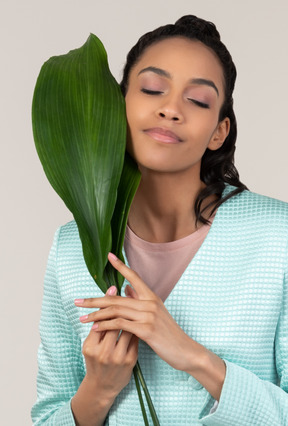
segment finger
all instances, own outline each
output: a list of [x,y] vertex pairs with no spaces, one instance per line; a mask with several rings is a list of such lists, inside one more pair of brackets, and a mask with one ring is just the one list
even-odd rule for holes
[[132,335],[129,345],[127,353],[130,354],[135,357],[135,364],[136,362],[138,357],[138,353],[139,339],[136,335]]
[[138,299],[137,293],[136,293],[131,286],[127,285],[125,288],[125,293],[126,297],[136,299]]
[[98,345],[101,341],[104,333],[105,335],[106,333],[106,331],[99,333],[95,333],[95,331],[91,328],[89,333],[86,339],[86,344],[90,344],[94,346]]
[[95,323],[93,327],[94,327],[95,332],[109,331],[116,330],[123,330],[135,335],[143,340],[147,337],[147,336],[148,331],[144,324],[141,323],[141,324],[121,318],[115,318],[117,319],[106,320]]
[[127,352],[127,358],[133,360],[134,365],[134,367],[136,363],[138,358],[138,346],[139,340],[137,336],[136,335],[132,335]]
[[[133,336],[131,333],[124,331],[122,331],[118,339],[117,344],[117,351],[121,353],[126,353],[128,350],[129,345],[132,337]],[[97,333],[96,333],[94,334],[99,334]]]
[[110,286],[107,291],[106,294],[106,296],[116,296],[117,294],[117,290],[116,286]]
[[[148,307],[146,305],[152,299],[141,300],[137,300],[133,298],[130,298],[118,296],[104,296],[106,297],[95,298],[91,298],[83,299],[80,304],[77,300],[73,303],[84,308],[103,308],[101,309],[107,308],[111,306],[118,306],[130,308],[140,310],[144,310]],[[85,321],[85,318],[90,317],[89,315],[84,315],[81,319],[81,321]]]
[[108,259],[114,268],[122,274],[131,284],[135,290],[139,298],[150,298],[156,295],[152,292],[152,291],[144,282],[139,276],[136,272],[131,269],[126,265],[112,253],[108,253]]
[[[107,291],[106,293],[106,297],[107,295],[111,295],[112,296],[117,294],[117,288],[114,286],[110,286]],[[102,332],[101,335],[100,341],[102,341],[106,333],[107,332]],[[93,325],[92,328],[93,330]],[[83,322],[85,322],[84,320]]]
[[137,336],[133,335],[132,334],[125,331],[122,331],[117,343],[115,350],[115,356],[118,361],[123,363],[123,365],[126,363],[135,365],[138,357],[138,340]]
[[[127,307],[119,305],[112,305],[114,306],[109,306],[105,309],[101,309],[88,315],[84,316],[84,318],[81,317],[81,321],[86,323],[93,322],[97,322],[105,320],[109,320],[115,318],[123,318],[127,319],[131,321],[140,321],[144,318],[145,320],[145,311],[144,307],[141,309],[134,309],[131,307]],[[142,304],[148,306],[147,302]]]
[[[106,292],[105,296],[107,297],[109,296],[113,296],[117,295],[117,290],[116,286],[110,286]],[[94,298],[82,299],[79,298],[74,300],[74,304],[77,306],[83,306],[86,300],[94,300]],[[95,298],[98,299],[100,298]]]
[[[115,347],[118,338],[119,332],[119,330],[115,331],[111,331],[107,332],[107,331],[100,333],[101,335],[100,341],[103,342],[104,349],[108,349],[108,351],[111,347]],[[105,297],[110,296],[115,296],[117,293],[117,288],[114,286],[110,286],[112,287],[109,287],[106,293]],[[92,330],[94,331],[93,325],[91,329]],[[100,309],[98,312],[102,311]],[[95,333],[93,334],[97,334],[99,333]]]
[[[110,350],[114,348],[116,346],[119,334],[119,330],[114,330],[110,331],[106,330],[105,333],[103,333],[100,341],[104,349]],[[94,334],[98,334],[99,333],[95,333],[95,329],[93,329]]]

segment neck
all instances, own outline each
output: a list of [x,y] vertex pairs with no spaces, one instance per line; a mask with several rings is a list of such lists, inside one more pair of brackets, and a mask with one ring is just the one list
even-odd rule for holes
[[[164,242],[173,241],[184,237],[192,233],[197,230],[194,208],[195,201],[199,193],[205,186],[200,180],[200,178],[196,179],[191,176],[189,180],[186,173],[158,173],[151,171],[143,170],[140,184],[131,206],[128,222],[131,229],[141,238],[147,241],[154,242]],[[213,200],[210,198],[207,203]]]

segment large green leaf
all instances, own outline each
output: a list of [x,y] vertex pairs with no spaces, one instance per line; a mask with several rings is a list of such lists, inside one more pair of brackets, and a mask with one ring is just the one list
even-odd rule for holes
[[[107,254],[112,248],[111,222],[116,202],[117,192],[123,166],[126,141],[126,126],[125,103],[118,84],[110,72],[106,52],[101,41],[92,33],[83,46],[64,55],[50,58],[42,67],[36,85],[33,99],[32,112],[33,131],[37,151],[48,179],[53,187],[63,200],[72,213],[77,223],[82,244],[84,256],[89,272],[104,293],[109,285],[104,278],[104,270],[107,263]],[[120,191],[123,201],[118,202],[119,207],[115,211],[114,220],[120,210],[120,222],[114,235],[117,249],[115,253],[119,255],[123,244],[122,235],[127,219],[128,210],[137,186],[131,176],[132,187],[128,185],[128,195],[122,187]],[[134,178],[138,173],[135,168]]]
[[[123,262],[124,260],[122,252],[129,209],[140,181],[141,175],[134,160],[126,152],[122,173],[118,190],[116,204],[111,224],[112,228],[112,252],[116,254]],[[119,293],[120,293],[124,278],[119,272],[115,270],[109,262],[108,262],[106,266],[104,275],[106,279],[106,281],[117,286]]]
[[[84,258],[90,273],[103,293],[111,283],[117,285],[119,293],[124,279],[107,261],[107,255],[111,250],[123,260],[122,252],[125,230],[129,209],[140,180],[140,175],[136,163],[125,153],[126,141],[126,124],[125,103],[119,87],[109,70],[106,52],[101,42],[95,35],[91,34],[86,43],[80,48],[61,56],[50,58],[43,66],[38,77],[34,93],[32,109],[33,132],[37,151],[47,177],[53,187],[63,200],[72,213],[77,223],[82,244]],[[143,388],[154,426],[159,424],[150,396],[139,366],[137,362],[134,373],[144,421],[148,423],[139,383]]]

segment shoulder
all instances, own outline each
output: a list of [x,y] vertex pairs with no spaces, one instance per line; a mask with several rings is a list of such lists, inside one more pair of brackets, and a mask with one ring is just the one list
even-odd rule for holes
[[[246,190],[234,196],[233,196],[222,204],[224,213],[232,219],[250,221],[268,225],[281,226],[288,230],[288,203],[274,198],[270,197]],[[231,186],[226,186],[222,196],[226,196],[236,188]]]
[[56,266],[59,285],[66,289],[68,287],[77,289],[80,282],[85,282],[89,287],[93,282],[93,288],[96,286],[89,273],[84,259],[82,245],[77,225],[74,220],[64,225],[60,226],[55,233],[54,241]]
[[82,252],[81,245],[81,241],[79,235],[78,228],[75,220],[73,220],[59,227],[56,231],[54,237],[54,246],[57,250],[57,254],[63,254],[71,252],[79,252],[79,248]]
[[79,238],[78,226],[77,225],[75,220],[73,220],[59,227],[57,231],[59,233],[59,237],[58,238],[63,241],[70,240],[78,240]]
[[[288,234],[288,203],[269,197],[246,190],[233,196],[224,202],[219,208],[213,223],[215,222],[215,230],[220,239],[233,239],[236,244],[242,247],[249,247],[254,250],[259,249],[271,252],[285,252],[287,258]],[[228,185],[221,196],[224,197],[236,188]]]

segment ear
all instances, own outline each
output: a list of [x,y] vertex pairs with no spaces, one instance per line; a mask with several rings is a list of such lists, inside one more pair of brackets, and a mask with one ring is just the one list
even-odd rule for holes
[[213,134],[211,138],[208,147],[211,150],[216,150],[220,148],[222,148],[221,147],[225,141],[229,133],[230,129],[230,120],[227,116],[225,119],[218,123],[217,127],[213,133]]

